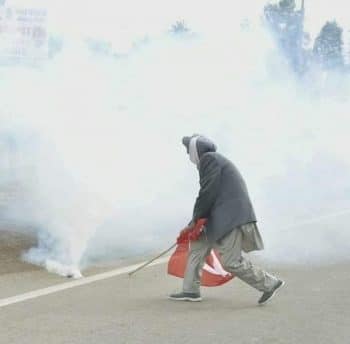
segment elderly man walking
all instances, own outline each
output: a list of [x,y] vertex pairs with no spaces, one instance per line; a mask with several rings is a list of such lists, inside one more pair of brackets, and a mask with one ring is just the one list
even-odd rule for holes
[[257,221],[245,182],[234,164],[222,155],[216,152],[216,145],[206,137],[197,135],[191,137],[184,137],[182,141],[192,162],[198,167],[200,179],[200,190],[195,203],[191,224],[195,223],[202,218],[206,218],[207,222],[203,232],[196,241],[191,241],[190,249],[183,284],[183,292],[169,295],[169,299],[185,301],[201,301],[200,288],[200,273],[207,255],[214,248],[221,254],[221,262],[225,270],[232,273],[251,286],[263,293],[257,303],[265,304],[285,282],[253,265],[249,260],[242,256],[242,251],[247,252],[263,249],[263,243],[256,224]]

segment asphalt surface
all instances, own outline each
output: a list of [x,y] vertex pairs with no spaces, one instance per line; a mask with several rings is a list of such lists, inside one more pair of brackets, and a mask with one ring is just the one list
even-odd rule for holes
[[[195,303],[171,301],[166,298],[167,294],[180,289],[181,280],[166,275],[166,265],[151,267],[130,278],[126,274],[0,308],[0,343],[33,343],[38,344],[79,343],[151,343],[204,343],[216,344],[234,343],[238,344],[277,343],[327,343],[346,344],[350,343],[350,300],[349,296],[350,284],[350,263],[344,262],[336,265],[324,266],[268,266],[262,262],[259,263],[285,280],[286,284],[270,303],[264,306],[256,306],[260,293],[236,279],[222,287],[202,289],[203,302]],[[1,261],[0,266],[0,299],[49,286],[67,282],[67,279],[48,273],[37,267],[22,262],[18,259],[22,247],[28,242],[28,238],[22,242],[21,235],[14,237],[11,245],[7,242],[5,255],[4,240],[0,240]],[[117,267],[118,266],[87,270],[85,274],[90,275]]]

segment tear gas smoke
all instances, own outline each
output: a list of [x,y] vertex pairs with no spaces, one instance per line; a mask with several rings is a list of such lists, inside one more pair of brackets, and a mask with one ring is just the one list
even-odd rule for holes
[[[38,246],[25,254],[26,259],[57,273],[79,275],[78,268],[100,260],[145,253],[172,242],[181,228],[188,222],[197,190],[197,172],[189,162],[181,143],[182,136],[197,132],[207,135],[217,143],[220,151],[234,161],[245,176],[257,213],[267,249],[263,256],[278,262],[332,261],[348,257],[350,235],[346,227],[350,215],[343,213],[338,217],[320,219],[311,223],[307,221],[337,211],[350,209],[349,138],[350,77],[342,75],[317,73],[302,82],[293,76],[260,23],[259,13],[265,3],[261,1],[240,10],[228,11],[231,5],[225,0],[219,10],[211,11],[212,25],[191,5],[181,7],[196,26],[192,28],[196,33],[185,35],[172,35],[165,30],[183,14],[163,8],[164,17],[157,27],[149,17],[140,23],[130,18],[126,28],[110,17],[108,30],[98,5],[88,4],[87,12],[96,14],[94,22],[87,25],[85,16],[74,16],[76,26],[65,25],[79,7],[69,8],[68,20],[63,21],[56,3],[48,7],[53,33],[61,37],[63,48],[44,64],[34,68],[21,65],[0,67],[1,102],[0,107],[2,132],[0,146],[3,152],[2,185],[16,185],[21,194],[3,209],[3,218],[37,232]],[[92,37],[112,42],[109,51],[102,53],[92,49],[87,40]],[[247,17],[251,25],[243,31],[240,24]],[[289,227],[300,221],[306,221],[302,226]],[[106,8],[114,9],[110,2],[106,2]]]

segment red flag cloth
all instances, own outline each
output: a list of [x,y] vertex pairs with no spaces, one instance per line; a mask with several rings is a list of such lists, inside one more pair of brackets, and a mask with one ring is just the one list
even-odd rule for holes
[[[201,285],[203,286],[212,287],[221,285],[231,280],[234,276],[234,275],[224,270],[220,262],[218,253],[212,250],[210,254],[206,259],[205,263],[202,270],[201,279]],[[178,277],[183,278],[184,276],[187,262],[190,244],[189,242],[178,244],[176,250],[170,258],[168,265],[168,274]]]
[[190,227],[186,227],[185,229],[180,232],[180,234],[177,239],[177,244],[180,244],[187,243],[189,240],[194,241],[198,240],[202,232],[207,221],[207,219],[203,218],[199,219],[198,219],[196,223]]

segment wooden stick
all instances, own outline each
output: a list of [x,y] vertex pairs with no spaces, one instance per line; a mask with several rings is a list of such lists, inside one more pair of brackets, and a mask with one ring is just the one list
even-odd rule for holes
[[172,245],[172,246],[165,250],[155,257],[146,262],[137,268],[133,271],[129,273],[129,277],[130,276],[144,268],[150,264],[157,259],[161,257],[173,249],[177,244],[178,243],[176,243]]

